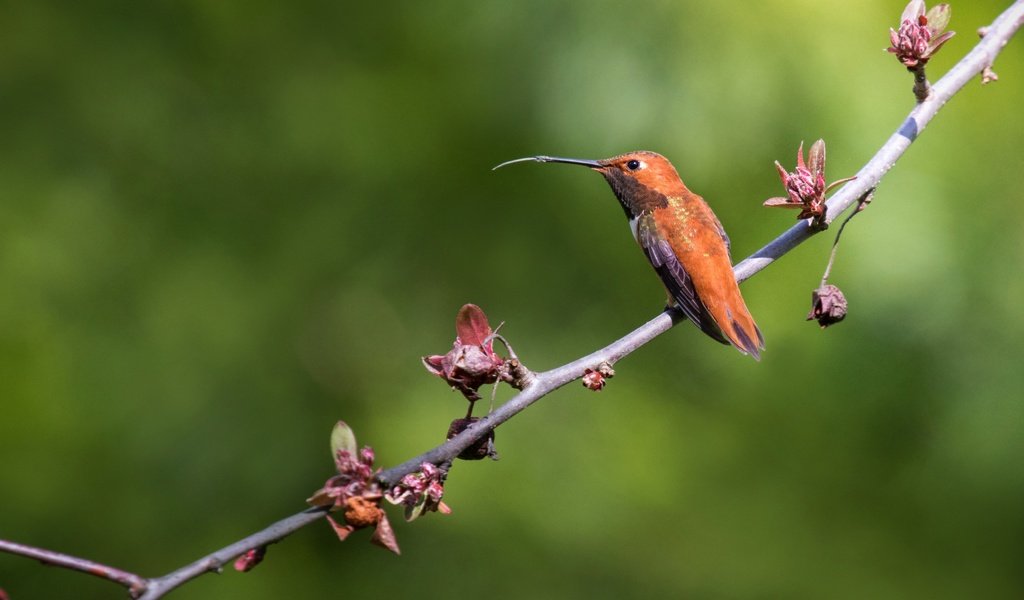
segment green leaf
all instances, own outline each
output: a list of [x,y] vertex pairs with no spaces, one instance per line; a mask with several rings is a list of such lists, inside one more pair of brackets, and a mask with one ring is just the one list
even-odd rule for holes
[[411,522],[424,514],[426,506],[426,498],[425,494],[421,496],[416,504],[411,506],[407,506],[405,510],[405,519],[407,522]]
[[339,420],[332,431],[330,441],[332,458],[337,456],[339,450],[347,450],[352,457],[356,456],[357,448],[356,438],[352,429],[344,422]]
[[949,22],[951,15],[951,10],[949,4],[944,3],[935,6],[929,10],[926,16],[927,22],[927,27],[933,38],[945,30]]

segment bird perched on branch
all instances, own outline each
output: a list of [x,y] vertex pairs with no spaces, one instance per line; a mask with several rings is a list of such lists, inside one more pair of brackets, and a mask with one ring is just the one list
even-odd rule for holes
[[660,154],[647,151],[637,151],[601,160],[590,160],[544,156],[527,157],[501,163],[495,169],[514,163],[527,161],[563,163],[589,167],[604,176],[624,210],[634,237],[666,287],[671,302],[707,335],[724,344],[729,344],[759,360],[764,340],[740,293],[729,256],[729,239],[719,221],[705,201],[686,187],[671,162]]

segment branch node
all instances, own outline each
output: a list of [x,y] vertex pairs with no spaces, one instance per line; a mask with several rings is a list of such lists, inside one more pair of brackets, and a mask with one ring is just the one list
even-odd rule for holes
[[511,358],[506,360],[502,373],[502,379],[512,387],[521,391],[535,382],[537,377],[536,374],[529,369],[516,358]]

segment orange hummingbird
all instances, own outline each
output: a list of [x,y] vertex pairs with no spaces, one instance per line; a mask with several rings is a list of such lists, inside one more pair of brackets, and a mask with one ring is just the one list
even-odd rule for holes
[[543,156],[528,157],[505,162],[494,168],[525,161],[565,163],[589,167],[604,176],[625,212],[633,235],[664,284],[671,300],[688,319],[709,336],[724,344],[730,344],[759,360],[764,340],[740,293],[729,255],[730,241],[718,219],[704,200],[685,186],[671,162],[659,154],[647,151],[637,151],[601,160],[589,160]]

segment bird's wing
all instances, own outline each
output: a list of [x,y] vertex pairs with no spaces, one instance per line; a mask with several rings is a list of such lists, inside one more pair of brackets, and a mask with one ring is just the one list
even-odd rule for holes
[[720,221],[715,216],[714,220],[717,227],[718,232],[724,243],[726,248],[727,252],[731,252],[731,241]]
[[637,241],[679,308],[689,319],[708,335],[724,344],[729,343],[697,294],[692,279],[683,266],[665,237],[659,234],[656,222],[652,214],[644,214],[637,219]]

